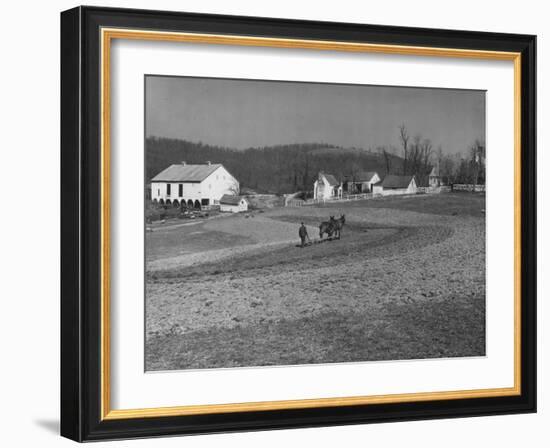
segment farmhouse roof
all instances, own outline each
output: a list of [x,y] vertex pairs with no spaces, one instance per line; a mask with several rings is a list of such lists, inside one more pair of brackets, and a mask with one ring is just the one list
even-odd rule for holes
[[246,202],[246,200],[243,196],[227,195],[227,194],[222,196],[220,200],[220,204],[233,205],[239,205],[240,202],[243,198]]
[[334,175],[323,173],[323,175],[331,187],[332,186],[338,186],[339,184]]
[[411,175],[402,176],[396,175],[387,175],[382,182],[382,187],[387,189],[398,188],[408,188],[411,182],[415,177]]
[[367,182],[371,181],[373,177],[377,175],[377,172],[373,171],[363,171],[365,172],[360,172],[354,177],[356,182]]
[[151,179],[155,182],[201,182],[221,166],[221,164],[211,164],[208,163],[204,164],[174,164],[164,170]]

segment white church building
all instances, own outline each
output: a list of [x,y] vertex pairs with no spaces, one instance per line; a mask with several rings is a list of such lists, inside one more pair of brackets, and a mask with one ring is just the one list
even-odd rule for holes
[[189,164],[182,162],[170,166],[151,179],[151,199],[154,203],[178,206],[183,205],[196,208],[214,205],[219,205],[221,198],[225,195],[239,195],[239,182],[227,170],[222,164],[215,164],[208,162],[204,164]]

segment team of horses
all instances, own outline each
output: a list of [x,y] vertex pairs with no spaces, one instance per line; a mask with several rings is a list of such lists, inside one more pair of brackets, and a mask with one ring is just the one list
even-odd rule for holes
[[319,236],[321,240],[324,234],[327,234],[328,238],[332,238],[333,234],[335,238],[340,239],[341,235],[341,231],[345,223],[345,215],[343,213],[337,220],[331,215],[329,221],[325,221],[320,224],[319,229]]

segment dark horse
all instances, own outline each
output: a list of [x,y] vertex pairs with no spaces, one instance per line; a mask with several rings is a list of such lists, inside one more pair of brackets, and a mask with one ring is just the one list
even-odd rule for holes
[[343,213],[340,218],[335,220],[332,216],[331,221],[333,225],[333,230],[337,238],[340,239],[341,235],[341,231],[345,223],[345,216]]
[[331,237],[334,232],[334,225],[335,221],[334,216],[330,216],[330,220],[328,221],[322,222],[319,227],[319,235],[321,240],[323,238],[323,234],[326,233],[329,238]]

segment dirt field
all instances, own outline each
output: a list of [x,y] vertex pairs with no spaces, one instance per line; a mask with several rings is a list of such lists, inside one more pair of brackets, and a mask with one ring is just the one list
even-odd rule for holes
[[[480,356],[485,355],[485,200],[483,195],[465,193],[400,197],[299,208],[274,208],[247,218],[243,215],[223,216],[201,221],[167,223],[146,235],[146,369],[154,370],[273,365],[445,357]],[[318,226],[321,221],[344,213],[347,218],[341,240],[325,241],[303,248],[297,247],[299,222],[305,222],[311,239],[319,239]]]

